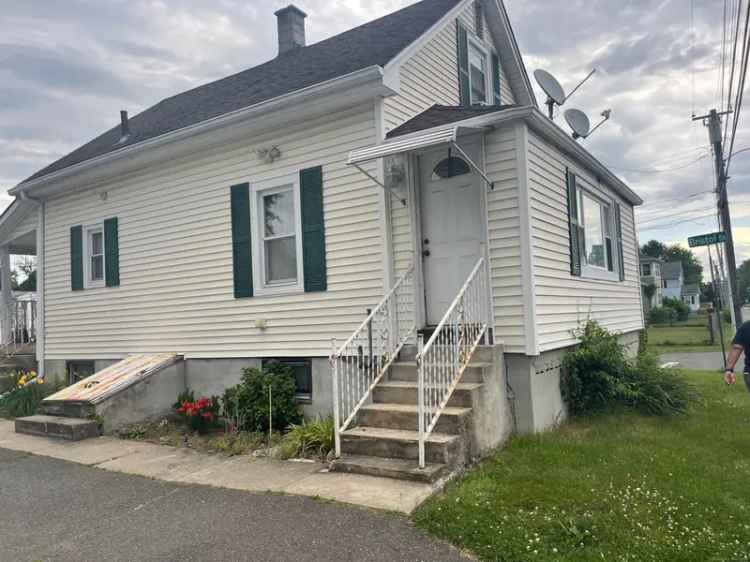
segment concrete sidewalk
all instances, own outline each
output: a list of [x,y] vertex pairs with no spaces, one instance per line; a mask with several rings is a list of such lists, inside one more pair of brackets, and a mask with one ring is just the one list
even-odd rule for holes
[[[679,366],[686,369],[693,369],[710,370],[715,371],[720,374],[723,367],[722,355],[721,352],[676,352],[660,354],[659,358],[663,362],[676,362],[680,364]],[[743,372],[744,366],[744,355],[736,366],[735,371],[739,373]]]
[[50,457],[115,472],[149,477],[163,481],[205,485],[254,492],[273,492],[323,498],[351,504],[409,514],[435,491],[435,487],[427,484],[352,474],[329,473],[325,465],[315,462],[282,461],[245,456],[229,457],[217,454],[200,453],[193,450],[125,440],[112,437],[102,437],[76,442],[72,442],[15,433],[13,421],[0,420],[0,448]]

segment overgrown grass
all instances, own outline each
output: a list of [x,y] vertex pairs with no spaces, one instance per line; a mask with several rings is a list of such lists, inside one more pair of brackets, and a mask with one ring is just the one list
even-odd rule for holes
[[334,445],[334,422],[332,416],[323,418],[319,417],[313,420],[304,420],[299,424],[293,424],[285,435],[280,446],[280,456],[285,459],[294,457],[307,458],[311,457],[324,458],[332,449]]
[[705,401],[693,406],[689,416],[664,419],[621,411],[571,422],[555,433],[514,438],[509,445],[428,502],[413,516],[417,525],[477,554],[481,559],[506,562],[668,561],[673,562],[750,561],[750,468],[749,441],[750,396],[744,386],[726,387],[717,372],[691,371],[686,375],[698,388]]
[[[697,352],[720,351],[719,335],[717,330],[714,344],[710,345],[708,329],[705,317],[699,317],[683,323],[677,323],[673,326],[656,325],[648,327],[648,338],[649,350],[658,353],[685,352]],[[724,339],[727,348],[734,335],[731,324],[723,324]]]

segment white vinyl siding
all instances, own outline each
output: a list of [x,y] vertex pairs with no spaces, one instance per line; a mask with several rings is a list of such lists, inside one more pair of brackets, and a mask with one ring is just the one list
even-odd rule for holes
[[519,199],[520,190],[515,130],[510,125],[487,133],[485,141],[485,169],[488,176],[495,184],[495,189],[487,193],[487,201],[490,277],[493,296],[493,309],[495,321],[495,340],[503,343],[506,351],[514,353],[524,352],[526,343],[524,316],[522,264],[520,236],[521,230]]
[[[46,358],[114,359],[130,353],[172,351],[193,358],[328,356],[333,336],[343,342],[363,319],[366,308],[374,306],[383,295],[382,249],[383,245],[379,209],[380,189],[345,161],[349,150],[372,144],[377,135],[372,104],[340,111],[334,120],[328,115],[179,159],[164,162],[157,167],[104,185],[55,198],[47,203],[45,295],[46,301]],[[328,291],[234,299],[229,186],[244,182],[253,184],[298,173],[300,169],[322,165]],[[117,291],[97,290],[70,292],[69,226],[92,223],[103,216],[118,216],[121,286]],[[283,153],[281,159],[270,165],[257,160],[256,148],[277,144]],[[267,320],[266,331],[255,327],[256,320]],[[367,168],[375,173],[375,163]]]
[[[450,19],[427,44],[402,65],[400,72],[400,95],[385,98],[385,132],[392,130],[434,104],[459,105],[459,94],[455,19]],[[473,3],[469,3],[459,16],[462,23],[476,42],[488,47],[492,44],[491,34],[486,27],[483,40],[474,35],[475,22]],[[502,65],[500,71],[502,104],[511,104],[515,102]],[[488,91],[488,96],[492,97],[492,87]],[[491,74],[491,69],[488,62],[487,72]]]
[[[536,319],[539,348],[544,351],[574,344],[577,341],[572,332],[588,318],[593,318],[612,331],[624,333],[644,328],[640,298],[640,275],[632,206],[616,196],[612,190],[599,183],[593,175],[535,133],[530,130],[528,146],[529,181],[536,306]],[[625,280],[600,280],[571,276],[570,269],[569,238],[566,191],[566,167],[576,174],[579,188],[599,196],[603,200],[617,201],[621,204]]]

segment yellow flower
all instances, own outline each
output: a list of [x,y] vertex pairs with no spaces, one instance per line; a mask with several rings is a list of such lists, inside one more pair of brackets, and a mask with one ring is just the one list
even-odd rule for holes
[[45,380],[41,378],[37,378],[39,379],[36,379],[37,384],[44,384]]

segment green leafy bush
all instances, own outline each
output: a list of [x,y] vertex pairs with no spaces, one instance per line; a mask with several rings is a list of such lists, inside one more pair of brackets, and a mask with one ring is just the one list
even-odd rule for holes
[[[296,386],[294,371],[288,366],[275,362],[271,362],[262,369],[254,368],[244,368],[241,383],[226,390],[222,400],[223,411],[233,419],[234,430],[253,432],[269,432],[269,406],[272,412],[271,423],[274,430],[284,429],[300,421],[301,417],[295,396]],[[269,390],[271,401],[269,405]]]
[[649,312],[649,323],[653,325],[656,324],[668,324],[672,325],[677,319],[677,313],[673,308],[665,306],[651,308]]
[[562,393],[572,415],[583,415],[603,410],[618,405],[629,407],[649,414],[666,415],[686,412],[690,404],[698,398],[692,386],[677,371],[659,368],[656,358],[646,353],[639,354],[636,359],[629,359],[617,337],[593,321],[588,321],[579,332],[580,345],[565,354],[563,361],[564,375],[561,382]]
[[684,303],[681,299],[675,298],[670,298],[668,297],[663,299],[663,307],[674,310],[676,317],[677,321],[686,321],[688,318],[690,313],[690,309],[688,305]]
[[0,417],[13,418],[30,416],[36,414],[43,399],[58,391],[62,387],[58,384],[47,382],[41,379],[33,382],[19,386],[3,395],[0,399]]
[[303,420],[300,424],[291,426],[282,441],[280,448],[280,457],[285,458],[300,457],[305,458],[313,456],[324,457],[334,448],[334,422],[332,416],[323,418],[317,417],[312,421]]
[[721,313],[721,315],[723,322],[728,324],[731,323],[731,311],[727,309],[723,309]]

